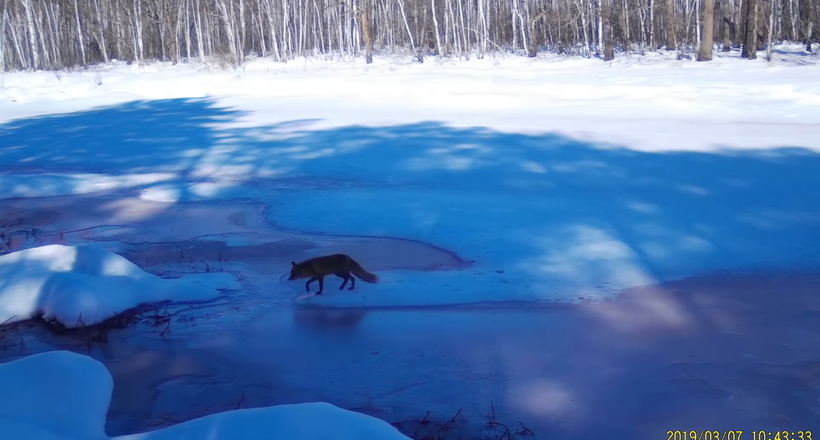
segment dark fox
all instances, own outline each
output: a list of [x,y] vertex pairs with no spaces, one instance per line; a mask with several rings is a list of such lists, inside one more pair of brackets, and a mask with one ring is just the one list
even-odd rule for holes
[[351,284],[348,290],[353,290],[355,286],[355,279],[353,275],[366,282],[375,283],[379,280],[375,274],[368,272],[352,258],[344,254],[334,254],[312,258],[299,263],[292,262],[292,267],[288,280],[294,280],[298,279],[309,278],[306,284],[306,291],[309,292],[311,283],[318,280],[319,284],[319,289],[316,293],[317,295],[323,293],[324,281],[324,276],[332,274],[344,279],[339,289],[342,290],[349,280]]

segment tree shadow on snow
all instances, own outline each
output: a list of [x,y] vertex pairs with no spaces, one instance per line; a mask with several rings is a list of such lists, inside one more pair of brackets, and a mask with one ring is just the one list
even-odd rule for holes
[[241,112],[218,106],[211,100],[199,99],[170,99],[150,101],[135,101],[115,106],[74,113],[49,115],[16,120],[0,126],[0,162],[7,172],[44,172],[106,173],[111,174],[171,172],[184,178],[191,164],[201,160],[206,151],[219,143],[219,132],[214,129],[215,124],[235,120]]
[[[243,182],[266,196],[275,195],[278,204],[272,220],[280,226],[320,233],[394,236],[423,241],[459,251],[464,259],[484,261],[501,271],[525,272],[535,278],[586,279],[586,285],[613,277],[632,285],[672,278],[699,271],[806,264],[815,268],[820,246],[820,206],[809,203],[819,181],[820,154],[797,146],[752,150],[725,147],[712,152],[639,152],[620,146],[586,142],[555,134],[530,135],[503,133],[484,128],[456,128],[433,122],[380,127],[352,126],[315,130],[312,121],[290,121],[255,127],[236,127],[244,113],[209,99],[174,99],[135,102],[83,112],[17,120],[0,126],[0,164],[7,173],[105,173],[121,179],[124,175],[164,173],[168,175],[122,185],[175,193],[168,201],[222,197],[234,186]],[[329,191],[312,201],[298,194],[319,189]],[[195,186],[204,182],[213,185],[205,192]],[[55,180],[54,185],[78,184],[70,180]]]

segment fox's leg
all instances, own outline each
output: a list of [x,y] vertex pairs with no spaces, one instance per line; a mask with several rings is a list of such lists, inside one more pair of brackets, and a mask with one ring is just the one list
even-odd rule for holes
[[310,285],[312,282],[317,280],[317,278],[313,277],[314,278],[310,278],[306,283],[306,290],[308,293],[310,289]]
[[324,277],[322,276],[318,277],[316,277],[319,283],[319,290],[315,293],[318,295],[322,293],[323,291],[323,281]]
[[334,274],[336,275],[336,276],[341,278],[344,280],[339,289],[340,290],[344,289],[345,286],[351,277],[350,277],[349,273],[345,272],[338,272]]
[[348,276],[351,283],[349,288],[347,289],[350,290],[354,290],[355,284],[355,277],[352,275],[348,273]]

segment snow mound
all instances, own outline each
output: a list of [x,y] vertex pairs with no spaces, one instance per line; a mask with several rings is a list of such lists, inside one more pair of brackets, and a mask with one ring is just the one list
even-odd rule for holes
[[[3,397],[0,401],[0,438],[58,440],[74,439],[93,440],[110,438],[104,433],[105,420],[113,388],[112,376],[101,363],[89,357],[65,351],[54,351],[33,355],[0,365],[0,387],[3,391]],[[214,414],[158,430],[112,438],[118,440],[143,440],[186,439],[232,440],[277,439],[302,440],[314,439],[331,440],[405,440],[409,439],[386,422],[363,414],[341,409],[330,404],[320,402],[237,410]]]
[[194,439],[227,440],[239,439],[248,440],[286,439],[297,440],[305,439],[340,440],[405,440],[409,439],[387,422],[362,414],[342,409],[328,403],[318,402],[238,410],[214,414],[162,429],[145,433],[116,437],[115,440],[173,440]]
[[0,365],[0,387],[3,397],[0,402],[0,437],[20,439],[28,438],[48,439],[71,438],[89,440],[107,438],[104,427],[113,387],[113,379],[103,364],[89,357],[65,351],[54,351],[33,355]]
[[55,319],[69,328],[82,324],[92,325],[139,305],[167,300],[180,301],[198,301],[210,299],[220,294],[219,289],[238,288],[239,283],[232,275],[221,273],[188,275],[178,279],[164,279],[146,272],[120,255],[99,248],[86,246],[47,245],[0,256],[0,323],[9,323],[42,315],[45,320]]

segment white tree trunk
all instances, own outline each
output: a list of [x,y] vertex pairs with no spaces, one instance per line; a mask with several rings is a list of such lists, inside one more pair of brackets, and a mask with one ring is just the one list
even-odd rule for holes
[[6,72],[5,66],[6,62],[5,55],[5,50],[6,40],[5,31],[7,20],[7,4],[5,1],[3,5],[2,19],[0,19],[0,72]]
[[[244,15],[245,8],[244,7],[244,0],[239,0],[238,4],[239,10],[239,34],[237,40],[238,62],[242,62],[245,58],[244,49],[246,37],[246,25]],[[231,12],[231,17],[235,24],[236,16]],[[231,9],[232,11],[233,5]]]
[[141,0],[136,0],[135,5],[135,14],[136,36],[138,51],[137,59],[141,62],[144,57],[142,23],[142,15]]
[[197,49],[199,61],[203,62],[205,57],[204,40],[203,31],[202,16],[200,0],[196,0],[196,8],[195,23],[197,39]]
[[[597,42],[596,46],[599,53],[603,53],[604,50],[603,19],[601,12],[602,7],[600,3],[604,0],[598,0],[597,28]],[[592,5],[590,2],[590,8]]]
[[190,0],[185,0],[185,31],[184,36],[185,34],[186,48],[186,56],[189,63],[191,59],[191,50],[190,31],[191,27],[190,12]]
[[216,5],[221,13],[225,33],[228,39],[228,44],[233,63],[239,62],[239,60],[235,35],[236,35],[233,25],[232,15],[228,4],[226,4],[226,0],[217,0]]
[[577,8],[578,8],[580,15],[582,26],[584,41],[584,50],[586,54],[587,58],[590,58],[590,44],[586,16],[586,8],[581,5],[580,0],[575,0]]
[[767,39],[767,45],[766,58],[768,62],[772,62],[773,48],[772,46],[773,42],[773,32],[775,25],[776,10],[778,9],[778,0],[770,0],[771,7],[769,19],[769,23]]
[[405,27],[409,37],[411,45],[411,49],[415,55],[417,53],[413,38],[412,32],[411,32],[407,18],[402,4],[403,0],[396,0],[399,6]]
[[289,59],[292,53],[292,45],[290,42],[290,35],[289,16],[287,4],[286,0],[282,0],[282,19],[283,25],[281,33],[282,33],[282,59],[286,60]]
[[25,11],[29,40],[28,38],[32,66],[36,71],[40,66],[39,54],[37,47],[37,35],[33,18],[31,0],[23,0],[23,4]]
[[[17,54],[23,69],[29,69],[29,58],[23,48],[23,44],[21,41],[21,37],[17,30],[17,26],[11,25],[9,27],[11,34],[12,40]],[[18,21],[20,21],[18,16]]]
[[649,23],[650,29],[649,44],[653,50],[657,49],[656,48],[655,32],[654,17],[654,0],[649,0],[649,6],[650,14]]
[[791,30],[791,38],[796,38],[797,34],[796,27],[796,15],[795,0],[789,0],[789,10]]
[[432,19],[433,21],[434,31],[436,42],[436,52],[438,56],[442,55],[442,47],[440,38],[439,33],[439,26],[436,14],[436,4],[435,0],[431,0]]
[[105,15],[100,3],[99,0],[94,0],[94,8],[96,12],[98,24],[97,33],[97,38],[100,49],[103,56],[104,62],[109,62],[109,57],[106,45],[106,41],[104,32],[106,27],[105,24]]

